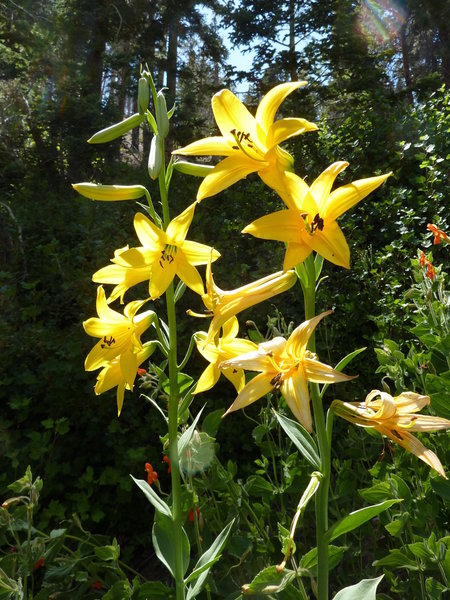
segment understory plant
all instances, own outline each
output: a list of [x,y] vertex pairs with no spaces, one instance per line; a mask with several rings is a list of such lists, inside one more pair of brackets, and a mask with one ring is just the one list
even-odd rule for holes
[[[141,71],[136,114],[91,136],[90,144],[107,143],[140,126],[149,127],[152,135],[147,172],[159,188],[156,194],[142,185],[74,184],[75,191],[95,201],[143,200],[133,220],[138,242],[116,250],[112,262],[92,275],[97,285],[97,315],[84,322],[86,333],[99,340],[86,358],[85,369],[100,370],[95,387],[96,395],[116,388],[118,415],[124,409],[125,392],[133,390],[138,374],[143,380],[146,401],[165,426],[160,435],[162,455],[170,472],[170,494],[163,491],[153,465],[146,464],[147,480],[132,477],[154,508],[153,549],[173,582],[160,583],[161,598],[174,594],[177,600],[223,596],[212,571],[242,521],[257,529],[268,556],[273,539],[267,532],[259,506],[250,504],[235,486],[231,466],[223,467],[216,457],[215,435],[222,415],[238,420],[236,412],[262,399],[269,400],[262,436],[277,430],[278,445],[293,444],[297,451],[286,471],[301,460],[307,475],[291,513],[278,526],[283,549],[276,564],[262,563],[252,580],[227,593],[230,600],[246,594],[285,598],[329,598],[329,573],[347,549],[334,542],[402,502],[398,494],[330,519],[329,503],[335,414],[374,434],[378,433],[417,456],[441,478],[447,477],[439,459],[414,433],[448,429],[450,422],[435,410],[423,415],[431,400],[423,388],[367,391],[366,398],[355,401],[334,400],[326,410],[328,386],[345,382],[348,391],[355,376],[343,372],[365,348],[348,349],[334,368],[322,361],[317,354],[315,330],[332,317],[332,310],[318,310],[315,291],[325,278],[323,268],[326,260],[344,269],[350,269],[350,249],[337,220],[385,182],[391,173],[381,174],[335,187],[335,180],[350,165],[341,159],[328,166],[309,186],[295,171],[292,157],[280,144],[302,134],[313,135],[317,127],[302,117],[275,118],[286,96],[299,92],[305,81],[281,83],[266,93],[253,116],[231,90],[222,90],[212,98],[212,110],[221,134],[193,142],[172,152],[168,161],[167,142],[175,107],[168,109],[163,90],[157,90],[148,69]],[[284,260],[278,271],[256,280],[251,277],[232,290],[222,290],[213,277],[214,264],[227,249],[207,245],[190,239],[190,225],[205,210],[220,211],[220,200],[211,198],[253,172],[284,202],[284,208],[267,215],[255,197],[255,219],[242,233],[285,244]],[[297,286],[305,313],[290,327],[273,329],[270,339],[240,337],[239,313]],[[230,518],[218,526],[214,537],[204,530],[200,493],[208,487],[201,475],[216,477],[218,490],[209,490],[211,502],[227,497]],[[202,395],[214,396],[212,390],[222,373],[236,389],[236,399],[226,410],[209,412],[209,403],[202,400]],[[210,319],[206,329],[193,332],[186,348],[180,348],[179,332],[187,326],[178,309],[187,287],[190,294],[188,318]],[[355,582],[336,593],[335,599],[374,598],[382,576]],[[184,174],[201,178],[196,198],[171,198],[171,180]],[[313,500],[315,540],[300,556],[294,539]],[[209,364],[197,380],[185,371],[195,349]],[[225,157],[215,165],[183,161],[179,156],[212,156]],[[273,486],[277,486],[276,444],[270,444],[275,466]],[[267,482],[262,476],[251,481],[263,489]],[[267,465],[262,457],[258,475],[262,475]],[[197,267],[205,268],[204,280]]]

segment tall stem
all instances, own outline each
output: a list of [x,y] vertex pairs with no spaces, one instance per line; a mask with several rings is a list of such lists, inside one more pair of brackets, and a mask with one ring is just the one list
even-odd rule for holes
[[[169,341],[168,362],[170,394],[169,392],[168,415],[169,456],[171,463],[172,511],[173,519],[173,540],[175,555],[175,569],[176,599],[181,600],[185,599],[184,586],[183,549],[183,539],[181,505],[181,482],[177,441],[178,433],[178,409],[179,391],[178,387],[177,330],[173,281],[166,291],[167,320],[169,331]],[[159,179],[160,196],[162,205],[164,229],[166,229],[170,221],[170,212],[168,202],[168,192],[165,180],[165,168],[163,167],[160,172]]]
[[[316,537],[318,564],[318,574],[317,578],[318,590],[318,600],[328,600],[328,543],[325,538],[325,534],[328,528],[328,501],[330,477],[330,444],[328,439],[324,412],[318,384],[310,382],[311,399],[320,458],[322,478],[315,499]],[[304,262],[308,277],[308,285],[303,287],[305,310],[305,319],[307,320],[315,316],[315,292],[316,280],[314,259],[312,253]],[[308,348],[311,352],[315,352],[315,336],[313,331],[308,344]]]

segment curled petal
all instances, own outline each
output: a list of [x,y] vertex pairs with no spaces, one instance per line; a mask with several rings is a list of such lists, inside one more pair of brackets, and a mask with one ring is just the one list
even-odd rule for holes
[[273,386],[270,382],[270,380],[265,373],[260,373],[253,378],[241,391],[233,403],[226,412],[224,416],[232,412],[248,406],[272,390]]

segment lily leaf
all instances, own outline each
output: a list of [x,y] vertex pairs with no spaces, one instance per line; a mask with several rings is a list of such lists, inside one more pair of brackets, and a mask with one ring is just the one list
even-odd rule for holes
[[267,595],[279,593],[288,586],[291,581],[295,578],[295,572],[287,569],[280,572],[278,572],[276,566],[269,566],[258,573],[250,584],[247,584],[242,587],[244,594],[252,595],[259,594]]
[[204,408],[204,405],[197,415],[192,423],[187,430],[183,432],[178,441],[178,455],[180,458],[183,457],[184,453],[187,449],[189,445],[199,419]]
[[391,500],[387,500],[378,504],[363,508],[353,512],[341,519],[330,528],[328,530],[325,535],[328,542],[330,542],[342,535],[357,528],[364,523],[368,521],[390,507],[392,505],[401,501],[400,499],[393,499]]
[[[155,552],[159,559],[167,568],[174,578],[175,576],[175,546],[173,542],[173,520],[159,512],[156,512],[152,533],[152,539]],[[183,575],[189,566],[190,550],[190,544],[185,530],[181,529],[182,541]]]
[[155,508],[158,512],[172,519],[172,514],[170,509],[168,505],[162,500],[145,480],[139,480],[130,475],[133,480],[136,484],[142,491],[149,501]]
[[333,600],[376,600],[376,589],[384,575],[374,579],[364,579],[354,585],[345,588],[341,590],[335,595]]
[[294,444],[308,461],[315,469],[320,470],[320,459],[316,445],[313,439],[306,429],[301,424],[281,415],[274,411],[274,413],[279,423],[285,432]]
[[[367,349],[365,346],[361,348],[357,349],[347,355],[336,365],[335,370],[341,373],[345,367],[358,355]],[[329,384],[324,384],[321,390],[320,397],[322,397],[326,390],[329,386]]]
[[222,531],[217,537],[208,550],[205,551],[199,559],[189,576],[185,580],[185,585],[190,582],[197,580],[193,587],[189,587],[187,591],[186,600],[190,600],[196,597],[203,587],[210,570],[213,565],[220,557],[234,522],[234,518]]

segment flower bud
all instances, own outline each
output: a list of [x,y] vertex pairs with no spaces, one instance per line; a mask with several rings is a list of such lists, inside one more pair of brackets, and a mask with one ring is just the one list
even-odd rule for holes
[[91,137],[88,141],[88,143],[106,143],[123,135],[135,127],[140,125],[145,119],[145,116],[135,112],[135,114],[127,118],[121,122],[117,123],[98,132]]
[[184,174],[196,176],[200,177],[204,177],[208,175],[212,170],[215,166],[200,164],[193,163],[186,161],[178,160],[173,163],[174,169]]
[[83,182],[84,183],[72,184],[72,187],[80,194],[85,197],[93,200],[106,201],[134,200],[146,195],[146,187],[139,185],[133,185],[129,186],[119,185],[105,185]]
[[169,121],[167,107],[165,97],[163,92],[159,91],[157,95],[156,102],[156,118],[158,129],[158,133],[163,139],[167,137],[169,130]]
[[148,163],[148,171],[150,176],[153,180],[157,179],[161,170],[163,162],[163,157],[164,151],[163,140],[160,135],[154,135],[151,143],[149,156]]
[[141,77],[139,80],[138,89],[138,109],[140,114],[145,115],[148,108],[150,96],[149,87],[148,83],[145,77]]

